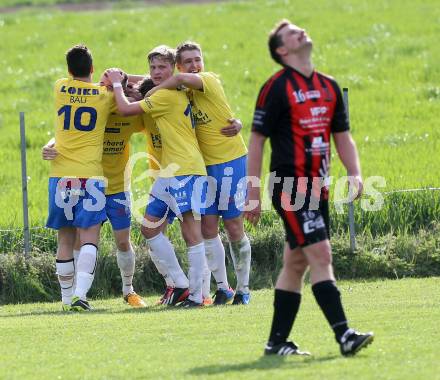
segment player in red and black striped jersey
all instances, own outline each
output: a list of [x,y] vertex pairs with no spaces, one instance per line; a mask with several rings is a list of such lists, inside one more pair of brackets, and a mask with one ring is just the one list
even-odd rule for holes
[[[304,275],[309,267],[314,296],[333,330],[343,355],[352,355],[373,341],[373,333],[361,334],[348,327],[339,291],[335,284],[329,235],[328,194],[327,181],[330,165],[330,144],[332,135],[340,159],[355,182],[359,197],[362,192],[362,181],[357,150],[349,131],[349,127],[340,89],[334,79],[316,71],[311,61],[312,41],[305,30],[283,19],[269,35],[269,48],[272,58],[284,67],[263,85],[257,100],[249,149],[248,176],[260,177],[264,142],[269,137],[272,150],[270,170],[276,173],[273,183],[272,203],[283,221],[286,232],[283,266],[275,287],[274,314],[270,336],[264,353],[282,355],[303,354],[294,343],[287,341],[299,308]],[[257,207],[245,213],[246,218],[255,224],[261,213],[260,188],[250,187],[248,193],[248,205],[252,201]]]
[[345,132],[349,129],[340,89],[336,82],[330,77],[314,71],[308,77],[294,68],[286,66],[267,81],[262,88],[258,97],[253,124],[253,130],[269,138],[272,147],[271,164],[271,171],[276,171],[285,176],[314,178],[323,177],[328,173],[330,151],[330,137],[331,133]]

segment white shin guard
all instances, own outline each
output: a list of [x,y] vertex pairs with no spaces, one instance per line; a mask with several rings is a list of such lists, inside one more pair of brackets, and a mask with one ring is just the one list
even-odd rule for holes
[[147,239],[147,242],[150,248],[152,253],[159,259],[161,263],[166,266],[168,275],[171,277],[176,287],[181,288],[188,288],[188,279],[184,273],[178,261],[173,247],[169,240],[163,233],[159,233],[158,235],[150,239]]
[[251,246],[248,238],[245,234],[244,236],[240,241],[234,242],[229,242],[230,251],[233,262],[236,275],[237,281],[236,291],[243,293],[249,293],[249,280],[251,261]]
[[131,246],[130,245],[130,250],[125,252],[118,250],[117,255],[117,263],[120,270],[122,283],[122,290],[124,296],[133,292],[134,292],[132,283],[135,269],[135,255]]
[[163,262],[151,249],[149,250],[150,256],[150,257],[157,270],[162,276],[163,277],[167,287],[175,287],[174,281],[173,281],[171,277],[168,273],[168,270],[165,262]]
[[211,273],[211,272],[207,264],[206,256],[205,254],[205,259],[203,273],[203,282],[202,293],[203,299],[210,297]]
[[85,244],[81,247],[78,260],[76,280],[76,285],[74,295],[84,300],[86,299],[87,293],[92,285],[95,273],[97,260],[97,247],[93,244]]
[[217,284],[218,289],[228,289],[229,287],[227,276],[225,258],[225,250],[219,234],[215,238],[211,239],[205,239],[204,242],[206,254],[206,258],[209,270],[211,271]]
[[61,290],[62,302],[67,305],[70,305],[73,294],[74,288],[74,277],[75,273],[74,260],[73,258],[68,260],[64,260],[56,259],[56,274],[58,275],[58,279],[60,286]]
[[190,294],[188,298],[193,301],[199,303],[203,302],[202,292],[203,280],[203,275],[205,259],[205,250],[204,245],[205,244],[201,243],[194,246],[188,247],[189,273],[189,290]]

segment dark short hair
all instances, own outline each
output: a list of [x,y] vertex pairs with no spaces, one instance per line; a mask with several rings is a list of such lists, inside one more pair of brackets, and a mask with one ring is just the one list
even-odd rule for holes
[[177,46],[176,49],[176,59],[177,63],[181,63],[181,58],[182,52],[186,51],[195,50],[199,51],[200,55],[202,52],[200,45],[195,42],[191,41],[185,41]]
[[175,50],[168,46],[164,45],[159,45],[150,51],[147,56],[148,61],[150,64],[152,60],[156,58],[160,58],[168,62],[173,66],[174,66],[176,61],[175,54]]
[[270,53],[274,61],[282,65],[283,65],[283,63],[280,56],[276,51],[278,47],[282,46],[282,40],[280,35],[278,34],[280,30],[291,23],[290,21],[286,19],[282,19],[282,20],[278,22],[269,34],[268,44]]
[[141,94],[144,98],[146,94],[146,93],[156,86],[155,85],[152,80],[151,77],[147,76],[142,81],[138,86],[138,90]]
[[92,70],[93,61],[91,51],[83,44],[78,44],[69,49],[66,53],[66,60],[69,72],[75,77],[86,77],[90,75]]

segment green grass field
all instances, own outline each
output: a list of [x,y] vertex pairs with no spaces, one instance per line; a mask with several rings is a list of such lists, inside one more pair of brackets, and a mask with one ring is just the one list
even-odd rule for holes
[[[52,84],[58,78],[66,75],[64,53],[72,44],[83,41],[93,49],[97,79],[101,71],[110,66],[119,66],[130,72],[141,73],[146,71],[145,53],[160,42],[173,46],[187,38],[199,41],[204,49],[207,69],[221,74],[228,97],[235,112],[244,122],[244,138],[248,138],[256,95],[264,80],[279,68],[270,60],[266,47],[267,32],[278,18],[287,17],[307,28],[315,43],[314,62],[321,71],[331,73],[342,86],[350,88],[350,110],[353,134],[358,144],[365,176],[377,175],[385,177],[387,185],[380,191],[438,185],[439,160],[432,160],[438,149],[439,134],[437,119],[440,96],[440,70],[438,65],[440,50],[438,43],[440,9],[435,1],[369,1],[318,1],[313,4],[303,1],[260,0],[193,5],[170,5],[98,12],[70,13],[38,8],[10,14],[0,14],[0,45],[3,79],[0,84],[0,129],[3,145],[0,154],[1,171],[0,176],[0,227],[17,227],[21,226],[21,192],[18,111],[26,111],[30,215],[32,225],[43,225],[46,216],[48,165],[40,160],[40,148],[53,134]],[[140,136],[134,139],[134,151],[142,151],[146,145]],[[343,170],[335,158],[333,176],[343,175]],[[422,202],[421,209],[433,203],[429,199]],[[266,168],[269,157],[267,149]]]
[[[206,68],[221,74],[233,111],[244,121],[244,138],[248,140],[255,100],[261,84],[279,68],[270,60],[266,46],[267,33],[275,22],[284,16],[307,29],[315,43],[314,61],[319,70],[333,75],[342,87],[349,87],[352,132],[359,148],[365,176],[384,176],[387,185],[380,191],[439,186],[440,161],[436,158],[440,134],[437,123],[440,100],[440,47],[438,43],[440,8],[436,0],[372,0],[330,1],[257,0],[199,4],[170,4],[145,7],[129,1],[119,2],[112,11],[64,13],[52,8],[30,8],[14,13],[0,13],[0,60],[3,78],[0,82],[0,132],[3,140],[0,155],[0,250],[17,252],[21,249],[21,233],[3,233],[3,229],[21,227],[21,200],[19,112],[26,112],[29,204],[31,225],[42,226],[46,219],[48,165],[40,159],[40,149],[54,133],[52,87],[55,80],[66,75],[64,52],[75,43],[84,42],[93,50],[96,78],[107,67],[119,66],[132,73],[146,73],[146,52],[161,43],[173,46],[185,39],[193,39],[203,44]],[[375,343],[355,358],[342,358],[308,285],[293,336],[294,340],[315,355],[311,358],[266,358],[261,355],[269,330],[272,313],[272,290],[254,291],[250,307],[207,308],[202,310],[178,310],[158,308],[131,310],[119,299],[94,300],[95,312],[80,315],[60,312],[60,303],[0,305],[0,379],[118,379],[122,378],[265,379],[375,380],[380,379],[440,379],[437,362],[440,337],[439,278],[390,281],[344,282],[340,284],[348,315],[353,327],[376,332]],[[401,250],[409,257],[422,246],[426,253],[438,252],[438,240],[424,238],[423,228],[440,218],[439,192],[386,196],[384,209],[378,213],[356,212],[356,220],[363,239],[378,240],[372,253],[387,255],[408,230],[415,237]],[[248,231],[258,237],[274,234],[280,221],[265,213],[259,226]],[[54,234],[39,230],[33,234],[34,251],[51,251],[55,243]],[[0,0],[0,7],[20,5],[45,5],[63,2],[58,0]],[[139,135],[133,139],[133,152],[145,151],[145,141]],[[346,216],[334,216],[332,228],[345,227]],[[335,156],[332,175],[338,177],[345,173]],[[102,247],[112,250],[110,233],[105,229]],[[137,196],[145,192],[145,183],[137,183],[134,189]],[[267,171],[270,151],[267,146],[265,167]],[[137,229],[134,234],[137,245],[141,239]],[[151,306],[157,295],[146,297]],[[268,242],[264,249],[273,250],[273,242]],[[138,175],[145,166],[140,165],[134,172]],[[336,249],[344,249],[339,238]]]
[[[230,378],[239,379],[324,379],[328,380],[357,379],[367,380],[390,379],[440,379],[438,368],[438,344],[440,333],[437,322],[440,318],[439,293],[440,279],[358,282],[342,282],[341,289],[351,324],[360,329],[372,329],[376,335],[375,342],[355,358],[342,358],[331,332],[318,308],[308,286],[304,294],[304,300],[295,327],[293,337],[302,347],[314,353],[312,358],[285,358],[261,357],[269,329],[272,313],[272,290],[254,292],[251,306],[208,308],[201,310],[181,310],[149,308],[144,310],[131,310],[117,299],[94,302],[97,311],[85,314],[67,314],[59,311],[60,304],[36,304],[3,306],[0,310],[0,379],[26,379],[30,378],[49,379],[118,379],[123,378],[138,379],[169,378],[218,379]],[[148,297],[149,304],[154,303],[155,297]]]

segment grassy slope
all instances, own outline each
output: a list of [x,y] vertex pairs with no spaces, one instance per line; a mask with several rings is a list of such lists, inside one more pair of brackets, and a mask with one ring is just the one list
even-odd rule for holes
[[272,291],[254,292],[252,304],[248,307],[231,307],[189,311],[160,310],[133,311],[122,305],[120,299],[96,301],[97,312],[84,315],[66,315],[58,311],[60,304],[38,304],[3,306],[0,312],[0,328],[2,339],[0,347],[0,378],[7,378],[113,379],[125,377],[136,378],[194,378],[281,379],[298,378],[335,380],[350,379],[440,379],[435,363],[440,332],[436,322],[440,317],[438,288],[440,283],[438,279],[362,282],[343,282],[341,286],[348,315],[353,325],[363,329],[372,329],[376,334],[376,342],[355,359],[345,359],[340,357],[332,335],[314,300],[308,286],[296,325],[295,340],[314,353],[313,359],[287,358],[262,358],[261,354],[270,324]]
[[[306,26],[316,44],[314,59],[319,69],[336,77],[342,86],[350,88],[350,109],[354,136],[358,143],[366,176],[381,175],[387,179],[387,189],[438,185],[438,162],[431,159],[438,149],[439,132],[436,126],[436,112],[440,98],[440,70],[437,63],[440,58],[440,50],[437,40],[440,10],[434,1],[394,1],[348,2],[340,0],[329,3],[321,0],[312,7],[307,3],[275,0],[237,3],[171,6],[77,14],[71,13],[23,12],[0,16],[3,80],[0,84],[0,131],[4,140],[1,152],[0,225],[21,225],[21,209],[18,118],[19,110],[26,111],[28,149],[30,214],[32,224],[43,224],[46,211],[46,182],[48,167],[40,161],[40,148],[53,132],[51,87],[54,80],[65,75],[64,51],[77,41],[83,41],[93,49],[97,74],[108,66],[120,66],[131,72],[145,72],[145,52],[158,43],[174,45],[187,37],[199,41],[205,49],[207,68],[222,74],[228,96],[234,109],[245,123],[244,135],[247,140],[256,95],[261,84],[278,67],[270,61],[266,49],[266,33],[276,20],[282,17],[289,17],[300,25]],[[135,144],[137,151],[144,150],[144,140],[137,138]],[[335,159],[334,176],[343,172]]]

